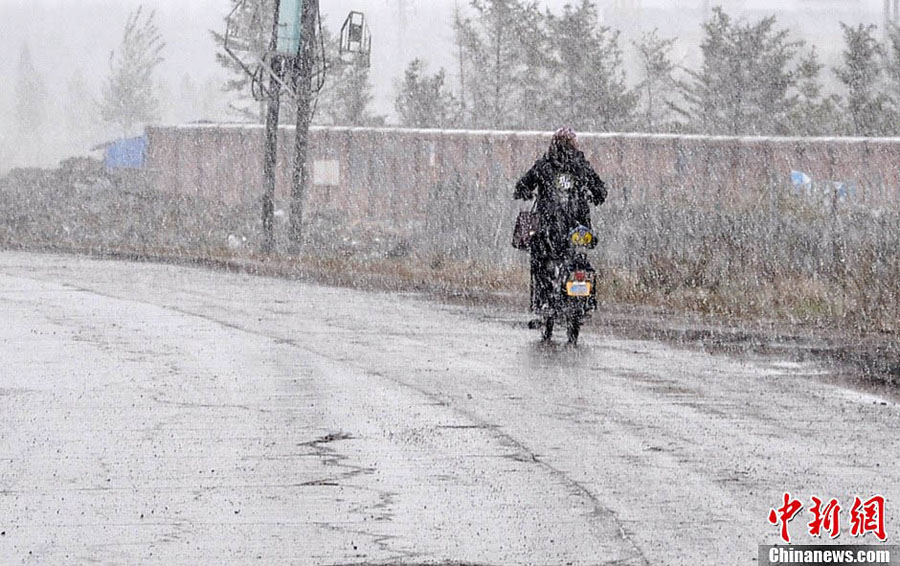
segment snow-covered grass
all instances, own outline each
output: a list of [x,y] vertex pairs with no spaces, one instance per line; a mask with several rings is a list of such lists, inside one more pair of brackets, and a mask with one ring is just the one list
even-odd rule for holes
[[855,209],[847,205],[824,208],[789,194],[770,206],[744,209],[724,206],[695,207],[673,202],[621,209],[604,217],[607,242],[603,255],[610,272],[608,292],[619,301],[644,302],[735,317],[766,317],[830,325],[848,329],[897,333],[900,314],[900,258],[895,251],[900,245],[900,216],[895,212]]
[[53,171],[31,169],[13,171],[0,185],[0,241],[10,245],[89,249],[100,252],[126,248],[131,251],[164,251],[171,254],[217,254],[229,250],[229,235],[253,232],[256,218],[242,211],[183,196],[162,195],[152,190],[145,175],[137,172],[123,172],[113,175],[107,174],[96,161],[83,160]]

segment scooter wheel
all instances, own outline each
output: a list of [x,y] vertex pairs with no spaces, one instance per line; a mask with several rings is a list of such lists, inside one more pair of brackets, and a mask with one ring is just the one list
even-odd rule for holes
[[567,337],[569,345],[577,345],[580,333],[582,322],[581,318],[576,316],[568,319],[567,328]]

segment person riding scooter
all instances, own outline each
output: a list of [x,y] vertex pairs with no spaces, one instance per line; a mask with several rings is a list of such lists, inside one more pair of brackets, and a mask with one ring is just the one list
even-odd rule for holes
[[555,308],[555,279],[570,247],[570,238],[572,231],[581,228],[592,229],[590,204],[598,206],[606,202],[607,188],[578,147],[576,134],[571,128],[563,127],[555,132],[548,150],[516,184],[513,198],[526,201],[536,199],[535,208],[539,225],[530,240],[531,296],[531,308],[542,320],[533,322],[532,326],[545,325],[544,339],[548,341],[552,333],[552,318]]

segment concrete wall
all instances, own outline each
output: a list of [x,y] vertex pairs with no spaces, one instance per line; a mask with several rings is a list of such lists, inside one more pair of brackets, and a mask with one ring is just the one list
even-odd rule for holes
[[[599,173],[612,186],[611,199],[606,209],[664,200],[711,208],[768,206],[779,191],[794,191],[789,179],[792,169],[806,173],[826,192],[831,188],[825,181],[846,182],[851,189],[847,202],[868,208],[900,209],[900,139],[810,138],[749,138],[624,134],[587,134],[580,136],[580,145]],[[509,201],[514,182],[547,147],[549,133],[332,128],[313,128],[311,161],[319,177],[306,198],[309,214],[328,213],[352,224],[378,219],[384,222],[408,222],[431,217],[475,216],[488,223],[507,224],[517,206]],[[155,183],[159,191],[195,196],[236,206],[255,206],[260,200],[263,128],[255,126],[200,125],[149,129],[148,167],[155,171]],[[286,126],[280,136],[276,207],[287,211],[293,129]]]

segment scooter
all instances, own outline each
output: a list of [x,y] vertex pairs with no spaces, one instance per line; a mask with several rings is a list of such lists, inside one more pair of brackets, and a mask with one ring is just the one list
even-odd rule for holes
[[554,285],[556,291],[551,297],[549,308],[532,327],[540,326],[542,330],[542,338],[545,342],[551,340],[555,324],[558,322],[566,324],[568,344],[577,345],[583,322],[588,319],[597,308],[596,286],[597,282],[597,273],[588,260],[585,250],[596,248],[596,238],[587,227],[579,226],[570,232],[568,240],[569,245],[563,258],[555,264]]

